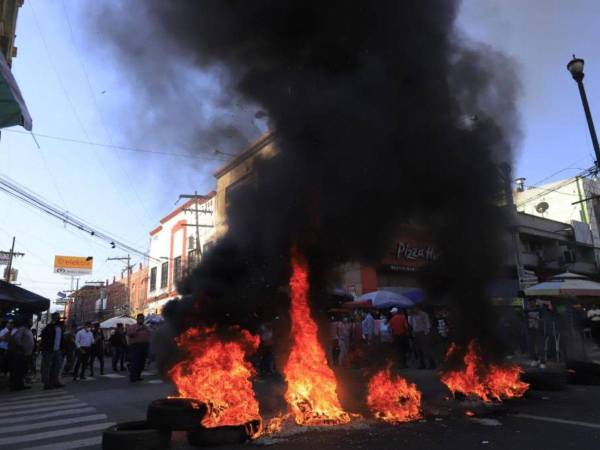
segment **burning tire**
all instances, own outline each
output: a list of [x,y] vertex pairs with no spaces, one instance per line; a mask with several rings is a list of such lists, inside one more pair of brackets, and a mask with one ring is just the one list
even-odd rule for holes
[[160,450],[170,447],[171,431],[159,430],[155,429],[145,421],[136,421],[134,422],[125,422],[114,425],[103,432],[102,445],[102,450]]
[[147,421],[152,427],[163,430],[178,431],[190,431],[198,429],[201,425],[201,422],[207,413],[207,409],[206,405],[196,400],[184,398],[167,398],[153,401],[148,407],[147,412]]
[[259,421],[254,421],[243,425],[229,426],[222,426],[211,428],[201,428],[197,430],[188,432],[187,435],[189,444],[196,447],[203,447],[219,445],[229,445],[245,443],[257,432],[260,426]]
[[530,390],[553,391],[560,391],[566,389],[567,379],[566,373],[559,371],[530,371],[522,374],[521,379],[530,385]]

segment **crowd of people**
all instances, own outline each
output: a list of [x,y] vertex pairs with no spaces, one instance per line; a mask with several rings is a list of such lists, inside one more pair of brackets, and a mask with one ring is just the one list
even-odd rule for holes
[[342,367],[358,367],[382,363],[390,358],[394,359],[399,368],[414,367],[420,369],[434,369],[441,361],[446,352],[450,330],[446,311],[442,308],[436,308],[431,313],[416,306],[407,310],[396,308],[384,311],[357,311],[346,313],[339,313],[331,317],[330,326],[330,340],[327,353],[330,364]]
[[36,330],[32,328],[31,316],[18,316],[7,320],[0,328],[0,370],[5,376],[9,374],[9,387],[11,391],[29,389],[31,380],[37,375],[38,359],[40,359],[41,379],[45,390],[63,387],[61,376],[72,376],[73,381],[86,380],[86,373],[93,377],[97,365],[102,376],[104,372],[105,358],[108,354],[111,358],[113,372],[128,371],[130,382],[136,382],[142,380],[141,374],[149,360],[152,327],[144,323],[145,318],[143,314],[137,314],[136,323],[125,327],[123,323],[118,323],[107,340],[99,323],[85,322],[82,327],[75,324],[68,325],[62,320],[59,313],[52,313],[51,320],[42,331],[38,341]]

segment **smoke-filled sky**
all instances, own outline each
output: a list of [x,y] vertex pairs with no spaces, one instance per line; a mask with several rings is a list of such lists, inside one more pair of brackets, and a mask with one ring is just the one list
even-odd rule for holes
[[[586,59],[586,84],[593,113],[600,109],[600,87],[596,81],[600,72],[600,52],[595,44],[600,40],[600,30],[593,24],[600,7],[595,1],[494,1],[466,0],[459,16],[459,25],[469,35],[513,56],[522,84],[522,93],[517,102],[521,117],[523,137],[517,152],[515,174],[536,181],[567,167],[587,167],[591,162],[591,146],[576,88],[565,67],[573,51]],[[89,3],[64,0],[53,2],[30,0],[20,9],[16,43],[20,53],[13,63],[13,69],[34,120],[34,131],[41,134],[179,153],[190,151],[189,142],[171,125],[159,123],[152,129],[138,127],[141,100],[146,97],[135,80],[126,81],[130,72],[101,45],[108,30],[90,28]],[[196,160],[115,150],[38,137],[42,149],[37,149],[31,137],[3,131],[0,143],[0,163],[1,171],[67,209],[143,248],[147,245],[147,233],[172,206],[179,193],[193,190],[210,191],[214,185],[211,171],[221,163],[213,159]],[[122,256],[119,252],[63,226],[52,219],[29,210],[0,195],[0,248],[7,249],[12,235],[17,235],[17,248],[28,255],[15,265],[20,269],[23,286],[52,297],[57,290],[68,287],[68,283],[51,273],[52,255],[57,254],[94,254],[98,269],[91,279],[103,279],[119,272],[119,263],[103,263],[106,256]],[[183,123],[193,110],[187,92],[181,92],[183,112],[174,113]],[[189,80],[195,86],[209,86],[214,75],[192,73]],[[244,132],[251,138],[259,133],[262,125],[248,116]],[[124,9],[122,15],[134,15],[134,11]],[[144,118],[153,119],[151,107]],[[574,171],[565,171],[560,176],[570,175]],[[215,111],[205,111],[210,117]]]

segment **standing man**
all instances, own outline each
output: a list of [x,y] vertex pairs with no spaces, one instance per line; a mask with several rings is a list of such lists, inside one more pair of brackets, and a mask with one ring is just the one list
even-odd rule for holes
[[45,390],[63,387],[65,386],[59,382],[59,376],[62,363],[62,352],[64,348],[64,344],[63,329],[60,322],[60,313],[54,312],[51,317],[52,321],[44,329],[41,334],[41,343],[42,363],[41,368],[42,380]]
[[63,376],[71,373],[73,369],[75,356],[76,347],[75,342],[75,337],[77,330],[77,326],[73,323],[70,330],[66,330],[63,335],[64,344],[63,347],[63,353],[65,360],[63,371]]
[[148,328],[144,323],[144,315],[140,313],[136,316],[137,323],[133,325],[128,326],[127,331],[127,336],[129,340],[129,356],[130,364],[129,369],[131,382],[142,381],[141,374],[145,365],[145,362],[148,355],[150,338],[150,332]]
[[125,331],[122,323],[117,323],[117,327],[109,339],[110,346],[112,355],[112,366],[114,373],[119,371],[118,367],[120,364],[120,369],[121,371],[125,370],[124,363],[125,356],[127,344],[126,339]]
[[408,324],[405,315],[398,310],[398,308],[392,308],[391,311],[392,317],[389,322],[389,326],[391,330],[395,346],[398,352],[399,360],[399,366],[401,369],[407,367],[406,362],[406,357],[409,345],[408,332]]
[[428,337],[431,329],[431,324],[428,313],[416,307],[411,310],[408,320],[411,329],[415,347],[415,354],[419,369],[429,368],[431,366]]
[[371,344],[374,338],[375,332],[375,320],[369,310],[366,315],[362,321],[362,332],[363,338],[369,346]]
[[94,338],[91,350],[90,365],[90,374],[93,378],[94,374],[94,365],[95,359],[98,359],[100,364],[100,374],[103,375],[104,373],[104,338],[102,330],[100,329],[100,325],[97,321],[94,325],[92,333]]
[[0,330],[0,371],[5,374],[8,372],[9,364],[7,352],[8,352],[9,338],[17,331],[14,327],[14,321],[10,318],[6,323],[5,327]]
[[25,386],[24,379],[27,372],[28,363],[34,348],[33,336],[30,329],[32,324],[31,318],[20,317],[16,322],[17,327],[16,331],[10,338],[8,351],[10,364],[10,390],[15,391],[28,389],[32,386]]
[[73,373],[73,380],[76,381],[78,372],[80,368],[80,379],[85,380],[85,371],[87,367],[92,345],[95,340],[91,331],[91,322],[86,322],[84,328],[78,331],[76,335],[75,341],[77,356],[77,361]]

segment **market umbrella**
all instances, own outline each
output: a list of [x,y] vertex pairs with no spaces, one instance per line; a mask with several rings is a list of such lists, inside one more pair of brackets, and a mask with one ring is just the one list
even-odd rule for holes
[[364,294],[357,298],[356,301],[370,301],[375,308],[380,309],[384,309],[393,307],[404,308],[409,308],[414,306],[415,302],[409,298],[405,297],[405,296],[395,292],[384,290],[379,290]]
[[32,126],[32,120],[17,83],[3,55],[0,54],[0,128],[11,127],[9,126],[20,125],[31,132]]
[[123,323],[124,326],[136,324],[136,320],[126,315],[118,316],[106,320],[100,323],[100,328],[105,329],[116,328],[118,323]]
[[164,319],[161,315],[155,314],[151,314],[146,317],[144,322],[147,324],[158,324],[164,321]]
[[531,296],[562,297],[600,297],[600,283],[595,282],[582,275],[566,272],[555,276],[549,280],[532,286],[525,290],[525,296]]

